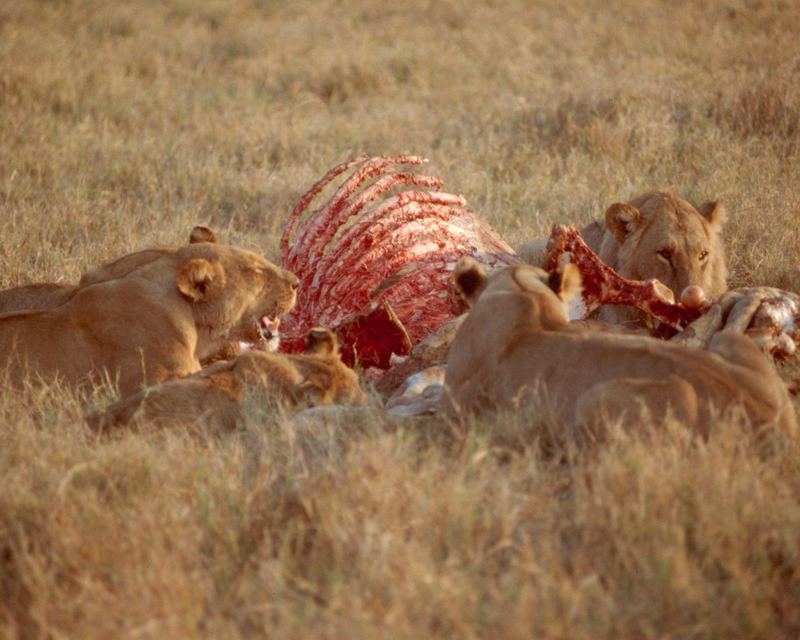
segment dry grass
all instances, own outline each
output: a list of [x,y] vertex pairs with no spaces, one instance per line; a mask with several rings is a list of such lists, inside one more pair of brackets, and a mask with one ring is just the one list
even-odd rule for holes
[[[207,222],[227,238],[275,256],[279,227],[300,193],[328,167],[357,152],[428,154],[436,171],[512,243],[544,233],[554,220],[585,222],[611,203],[653,187],[670,187],[694,201],[721,197],[732,214],[726,232],[734,285],[769,284],[800,291],[800,43],[800,5],[791,2],[734,0],[714,3],[560,1],[479,3],[249,2],[244,0],[144,2],[0,0],[0,288],[37,280],[73,281],[86,268],[138,247],[181,242],[192,225]],[[344,421],[338,430],[294,433],[280,413],[253,406],[244,432],[200,441],[178,433],[137,434],[97,443],[80,429],[82,412],[105,401],[107,394],[85,399],[54,388],[0,395],[0,629],[6,637],[333,637],[794,638],[800,631],[800,441],[771,434],[756,442],[734,425],[719,424],[708,446],[689,443],[681,429],[649,436],[619,435],[592,453],[543,448],[540,425],[530,416],[495,416],[455,433],[436,420],[389,426],[378,414]]]

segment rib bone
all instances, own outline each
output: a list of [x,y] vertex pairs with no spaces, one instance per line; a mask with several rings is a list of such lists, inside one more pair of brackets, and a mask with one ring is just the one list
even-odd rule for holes
[[[454,317],[464,308],[450,286],[452,267],[463,255],[472,255],[489,268],[516,262],[512,249],[483,222],[465,209],[464,197],[438,191],[443,184],[440,178],[401,171],[401,165],[417,165],[427,161],[418,155],[361,158],[336,166],[303,196],[290,217],[281,239],[282,264],[300,278],[296,307],[282,325],[282,350],[299,349],[299,338],[312,326],[326,324],[338,334],[345,358],[359,359],[363,365],[387,368],[394,362],[390,356],[407,356],[411,346]],[[341,183],[332,196],[301,221],[302,217],[325,187],[352,167],[356,167]],[[394,195],[388,195],[393,188],[410,187]]]
[[581,295],[585,317],[604,304],[621,304],[635,307],[651,318],[659,321],[656,331],[666,338],[681,330],[700,315],[700,310],[677,304],[670,289],[657,280],[635,281],[623,277],[603,262],[586,244],[577,229],[555,224],[548,243],[544,266],[549,271],[556,269],[564,260],[574,263],[581,271],[583,283]]

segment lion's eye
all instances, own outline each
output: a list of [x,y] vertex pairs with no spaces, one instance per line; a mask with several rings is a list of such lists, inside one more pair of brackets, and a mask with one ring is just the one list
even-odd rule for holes
[[672,249],[667,248],[657,251],[658,257],[671,265]]
[[706,261],[709,255],[709,251],[708,250],[704,250],[700,253],[699,258],[698,258],[700,262],[702,262]]

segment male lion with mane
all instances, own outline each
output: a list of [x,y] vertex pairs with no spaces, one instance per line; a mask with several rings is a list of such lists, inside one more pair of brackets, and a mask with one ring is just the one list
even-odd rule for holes
[[[122,395],[134,392],[144,384],[153,384],[199,371],[200,361],[226,348],[232,341],[261,342],[264,327],[274,326],[278,318],[292,310],[299,279],[256,254],[239,247],[201,242],[177,249],[153,250],[132,269],[123,268],[124,275],[83,282],[64,303],[46,310],[0,314],[0,366],[4,365],[11,382],[19,385],[29,373],[46,379],[63,378],[71,387],[99,383],[107,377],[117,382]],[[103,268],[106,275],[114,273],[119,261]]]
[[457,286],[471,308],[456,335],[449,352],[445,380],[445,407],[452,413],[472,412],[499,407],[527,406],[552,410],[559,422],[567,431],[601,433],[606,419],[637,420],[645,408],[656,425],[671,414],[707,439],[714,415],[740,406],[754,427],[773,424],[791,433],[796,430],[796,417],[786,387],[771,364],[750,339],[740,334],[721,332],[712,341],[709,352],[636,336],[583,331],[568,322],[565,303],[581,289],[580,271],[570,263],[562,271],[548,275],[545,271],[528,265],[516,265],[488,275],[478,263],[466,257],[458,264],[455,275]]
[[[676,301],[687,286],[694,285],[702,288],[707,299],[714,300],[727,290],[727,269],[724,247],[719,235],[727,213],[718,201],[707,202],[696,208],[687,201],[666,190],[659,190],[643,194],[628,202],[616,202],[608,208],[603,221],[595,221],[580,231],[582,236],[603,261],[623,276],[635,280],[658,279],[672,290]],[[606,305],[599,310],[598,319],[620,324],[641,325],[640,312],[621,305]],[[544,256],[546,241],[541,239],[522,244],[517,254],[527,263],[540,266]]]
[[329,404],[335,401],[356,402],[365,399],[357,375],[341,361],[336,337],[329,329],[316,328],[307,333],[305,354],[283,354],[252,351],[232,360],[212,365],[195,374],[152,387],[114,403],[104,411],[87,416],[87,425],[93,430],[101,432],[141,423],[147,423],[157,427],[182,426],[214,430],[232,430],[241,419],[241,404],[248,398],[260,401],[267,400],[289,403]]

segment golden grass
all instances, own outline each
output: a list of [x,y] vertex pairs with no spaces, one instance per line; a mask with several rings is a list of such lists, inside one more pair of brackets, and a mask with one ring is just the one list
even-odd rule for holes
[[[553,221],[586,222],[610,204],[652,187],[669,187],[695,201],[720,197],[731,211],[725,238],[731,257],[732,285],[769,284],[800,291],[800,40],[800,5],[789,2],[672,3],[667,1],[434,3],[192,1],[126,3],[6,0],[0,9],[0,288],[38,280],[74,281],[85,269],[135,248],[182,242],[192,225],[207,222],[225,238],[275,256],[281,224],[300,194],[331,165],[359,152],[426,154],[432,167],[512,244],[545,233]],[[378,413],[344,420],[339,429],[294,432],[283,414],[252,406],[244,432],[201,440],[179,433],[140,433],[98,443],[81,430],[80,416],[109,396],[78,398],[56,388],[0,393],[0,633],[7,637],[301,637],[793,638],[800,629],[800,442],[772,433],[756,442],[733,424],[718,424],[709,445],[692,444],[679,428],[655,435],[616,435],[599,451],[581,452],[543,447],[540,426],[531,416],[496,415],[455,431],[434,420],[389,425]]]

